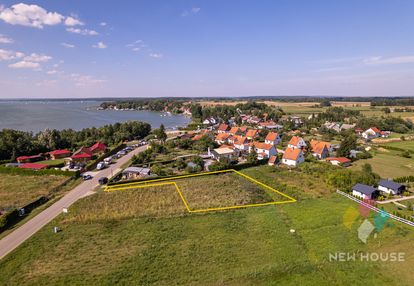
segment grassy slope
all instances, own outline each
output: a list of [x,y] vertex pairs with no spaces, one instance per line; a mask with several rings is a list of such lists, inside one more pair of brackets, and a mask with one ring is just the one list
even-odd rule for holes
[[381,177],[386,178],[394,178],[404,176],[412,175],[414,172],[414,158],[406,158],[399,156],[400,152],[385,150],[374,153],[373,158],[363,160],[359,160],[353,163],[352,169],[360,169],[363,164],[367,163],[371,164],[374,172],[378,173]]
[[[303,192],[311,180],[302,175],[303,188],[288,188],[290,193],[300,198],[299,203],[203,214],[162,213],[157,217],[149,217],[144,214],[119,216],[115,213],[111,216],[111,208],[129,210],[131,206],[141,200],[139,196],[127,194],[124,202],[111,198],[108,202],[115,202],[104,213],[107,217],[103,220],[98,216],[107,206],[100,204],[99,196],[109,195],[101,194],[83,199],[70,209],[69,217],[61,216],[30,239],[0,263],[0,284],[6,285],[27,284],[63,284],[102,285],[125,284],[186,285],[191,284],[214,285],[391,285],[410,285],[410,270],[414,264],[414,250],[409,246],[413,239],[413,234],[404,227],[396,224],[392,228],[388,227],[366,245],[357,239],[357,228],[361,222],[361,217],[354,223],[351,231],[342,224],[344,212],[349,208],[357,209],[358,205],[325,189],[323,198],[314,198],[321,195],[314,189],[310,193]],[[328,262],[329,253],[340,251],[375,251],[405,250],[407,262],[402,263]],[[264,182],[277,186],[282,175],[266,167],[246,169],[249,175],[263,177]],[[63,231],[54,235],[50,229],[55,225],[61,226]],[[93,213],[88,220],[77,220],[81,215]],[[321,184],[321,188],[325,188],[322,177],[313,181]],[[295,182],[291,176],[289,186]],[[295,234],[289,233],[292,228],[296,230]]]
[[405,149],[409,149],[413,151],[414,151],[414,141],[401,141],[397,142],[393,142],[387,143],[385,145],[401,148]]
[[69,178],[62,176],[23,176],[15,175],[1,174],[0,179],[0,208],[15,207],[21,207],[28,203],[29,203],[43,195],[46,195],[53,188]]

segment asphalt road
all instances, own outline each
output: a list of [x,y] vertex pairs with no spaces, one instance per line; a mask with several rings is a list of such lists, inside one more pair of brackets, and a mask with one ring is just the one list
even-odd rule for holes
[[[87,195],[99,185],[98,180],[102,177],[110,177],[118,171],[119,171],[121,166],[127,162],[134,155],[145,150],[148,146],[144,146],[137,148],[121,158],[114,164],[110,165],[110,167],[94,173],[93,179],[83,182],[76,187],[59,200],[49,207],[0,240],[0,260],[12,251],[60,214],[63,210],[63,208],[67,208],[81,198]],[[52,229],[50,231],[52,235]]]

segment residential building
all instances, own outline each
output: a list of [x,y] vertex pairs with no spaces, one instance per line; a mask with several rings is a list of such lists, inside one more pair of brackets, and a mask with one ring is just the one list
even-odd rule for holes
[[104,143],[98,142],[97,142],[88,149],[90,150],[92,154],[105,153],[107,149],[107,147]]
[[246,133],[246,137],[250,140],[252,140],[256,138],[259,134],[258,130],[254,129],[249,129]]
[[149,175],[150,175],[150,170],[149,168],[133,167],[128,167],[122,171],[122,178],[126,180],[143,178]]
[[217,120],[213,117],[208,117],[210,118],[206,118],[203,122],[204,125],[213,125],[217,123]]
[[275,154],[274,156],[270,156],[268,161],[268,165],[272,166],[276,164],[277,164],[278,160],[278,158]]
[[34,163],[24,163],[19,166],[19,168],[25,169],[38,170],[46,169],[48,166],[44,164]]
[[293,136],[288,143],[288,148],[297,149],[304,149],[307,145],[304,139],[298,136]]
[[390,180],[381,179],[378,185],[378,190],[385,193],[395,195],[401,194],[405,189],[406,187],[403,185]]
[[277,155],[277,151],[274,145],[258,142],[254,142],[252,148],[254,148],[257,154],[259,160],[260,160],[271,157]]
[[352,189],[352,193],[353,195],[365,200],[371,200],[376,199],[379,195],[379,191],[375,188],[374,187],[362,184],[355,184]]
[[265,142],[266,144],[277,145],[281,142],[281,138],[279,134],[275,132],[269,132],[266,137],[265,140]]
[[230,129],[229,125],[223,123],[219,125],[217,131],[219,133],[227,133]]
[[382,131],[375,127],[372,127],[368,129],[361,134],[363,138],[368,139],[372,139],[380,137],[387,137],[391,134],[390,133],[389,131]]
[[326,161],[330,162],[333,165],[347,167],[351,165],[351,160],[345,157],[329,157],[331,158],[326,158]]
[[229,132],[230,135],[238,135],[239,133],[239,127],[232,127]]
[[24,156],[20,156],[16,158],[17,162],[20,163],[30,163],[40,161],[41,161],[45,158],[39,154],[40,155]]
[[304,155],[302,150],[297,148],[293,149],[294,148],[287,148],[284,153],[282,158],[282,162],[281,163],[288,166],[296,166],[304,162],[305,160]]
[[227,143],[228,138],[231,136],[230,134],[226,133],[219,133],[215,138],[215,142],[219,144],[222,144]]
[[55,150],[48,153],[52,161],[53,160],[65,158],[70,156],[71,155],[71,151],[67,150]]
[[213,149],[211,152],[212,157],[218,161],[222,159],[228,159],[229,161],[233,161],[237,160],[239,154],[238,151],[232,148],[225,146],[227,147]]

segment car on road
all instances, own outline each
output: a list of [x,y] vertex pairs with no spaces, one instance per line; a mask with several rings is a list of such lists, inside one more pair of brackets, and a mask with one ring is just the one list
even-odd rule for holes
[[106,163],[104,162],[99,162],[97,165],[96,169],[99,170],[101,170],[105,168],[106,167]]
[[88,174],[83,176],[83,180],[86,180],[84,181],[92,179],[93,177],[90,175]]
[[101,177],[98,182],[99,182],[100,185],[104,185],[108,183],[108,178],[106,177]]

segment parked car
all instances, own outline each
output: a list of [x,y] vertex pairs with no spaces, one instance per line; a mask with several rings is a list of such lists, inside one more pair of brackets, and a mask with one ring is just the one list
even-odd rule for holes
[[104,162],[107,164],[111,164],[112,162],[112,157],[108,157],[104,159]]
[[101,177],[98,182],[99,182],[100,185],[103,185],[108,183],[108,178],[106,177]]
[[99,162],[97,165],[96,169],[99,170],[101,170],[105,168],[106,166],[105,162]]
[[89,180],[93,178],[92,176],[88,174],[89,175],[84,175],[83,178],[83,180],[86,180],[84,181]]

